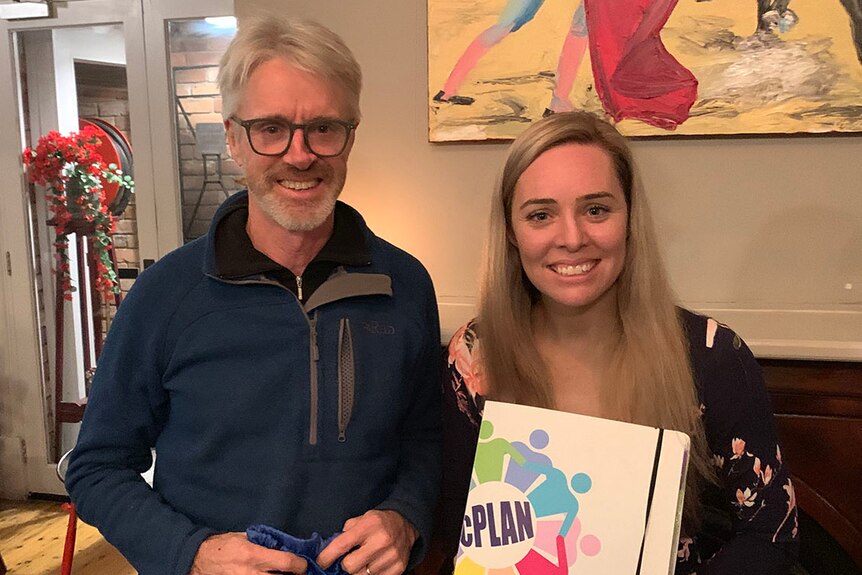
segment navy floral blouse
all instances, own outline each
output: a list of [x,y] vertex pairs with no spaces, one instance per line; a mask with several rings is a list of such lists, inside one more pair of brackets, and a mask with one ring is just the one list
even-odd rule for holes
[[[795,493],[777,440],[772,411],[760,368],[747,346],[732,330],[710,318],[680,309],[689,342],[692,366],[701,402],[707,437],[721,486],[708,489],[703,495],[704,515],[702,530],[694,537],[683,537],[679,543],[676,575],[747,574],[788,574],[797,554],[798,528]],[[420,569],[422,573],[450,573],[458,542],[485,392],[481,363],[481,346],[475,322],[469,322],[453,336],[448,349],[448,377],[444,387],[444,447],[445,461],[441,499],[436,521],[435,537],[429,561],[442,560],[442,566]]]

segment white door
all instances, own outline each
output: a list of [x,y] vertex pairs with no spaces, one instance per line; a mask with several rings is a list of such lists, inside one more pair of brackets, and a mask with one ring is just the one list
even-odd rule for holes
[[[44,203],[25,182],[20,152],[49,130],[78,131],[79,116],[106,118],[129,139],[134,159],[135,199],[118,226],[114,247],[126,289],[139,269],[182,243],[184,230],[182,209],[181,186],[191,191],[191,201],[198,203],[196,219],[201,221],[223,186],[212,182],[211,171],[225,178],[233,168],[220,157],[206,169],[197,149],[195,126],[217,119],[218,98],[206,98],[214,89],[214,74],[211,62],[232,31],[203,23],[203,17],[231,15],[231,0],[79,0],[56,5],[53,17],[35,20],[0,21],[0,76],[11,80],[0,84],[0,173],[7,175],[0,186],[0,418],[0,497],[20,498],[29,493],[65,493],[54,472],[56,456],[75,444],[78,423],[55,424],[55,420],[75,420],[75,404],[87,395],[86,367],[95,366],[97,321],[88,316],[89,302],[80,302],[81,289],[56,314],[51,233]],[[186,113],[177,115],[176,91],[188,101]],[[62,401],[56,410],[56,380],[63,380]],[[64,341],[58,369],[56,340]],[[54,320],[61,315],[63,327],[58,331]]]

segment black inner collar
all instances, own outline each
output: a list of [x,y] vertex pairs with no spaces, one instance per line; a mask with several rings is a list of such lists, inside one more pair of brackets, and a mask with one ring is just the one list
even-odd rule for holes
[[[244,199],[223,215],[215,230],[215,256],[217,273],[220,278],[233,280],[262,275],[279,283],[299,296],[297,276],[290,270],[274,261],[254,247],[246,231],[248,215],[248,200]],[[370,263],[370,254],[367,240],[359,220],[345,204],[337,201],[332,235],[320,251],[308,265],[302,275],[302,301],[306,300],[331,274],[337,267],[345,265],[366,265]]]

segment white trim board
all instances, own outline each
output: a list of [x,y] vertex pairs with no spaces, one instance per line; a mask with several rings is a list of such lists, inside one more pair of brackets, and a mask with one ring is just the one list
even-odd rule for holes
[[696,304],[686,306],[728,325],[744,339],[757,357],[787,359],[831,360],[862,361],[862,310],[804,310],[770,309],[735,309]]
[[[798,310],[776,309],[736,309],[701,303],[693,302],[680,304],[687,308],[712,317],[729,326],[743,338],[756,356],[761,358],[862,361],[862,310]],[[476,315],[477,298],[440,297],[438,301],[441,325],[441,341],[445,346],[456,330]]]

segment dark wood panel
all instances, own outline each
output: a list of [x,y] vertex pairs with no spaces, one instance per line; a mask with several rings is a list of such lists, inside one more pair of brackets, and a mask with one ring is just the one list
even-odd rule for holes
[[862,401],[862,363],[852,362],[838,362],[760,359],[759,362],[763,368],[767,384],[772,393],[793,393],[804,395],[822,397],[844,397]]
[[[847,518],[803,480],[796,476],[792,475],[799,508],[816,520],[818,525],[823,528],[854,562],[861,569],[859,553],[862,548],[862,535],[857,526],[849,522]],[[801,537],[806,538],[804,528],[801,533]]]
[[830,417],[840,413],[841,417],[845,417],[858,419],[862,418],[862,401],[843,398],[817,397],[798,395],[793,395],[771,392],[772,405],[775,413],[780,414],[806,416],[815,416]]
[[856,561],[862,565],[862,533],[857,526],[862,526],[862,466],[859,462],[859,454],[862,420],[818,418],[817,417],[777,416],[784,452],[794,477],[799,504],[840,542],[845,549],[857,551]]
[[800,508],[813,518],[848,554],[862,569],[862,363],[760,360],[771,396],[783,452],[790,466]]

